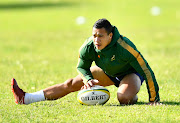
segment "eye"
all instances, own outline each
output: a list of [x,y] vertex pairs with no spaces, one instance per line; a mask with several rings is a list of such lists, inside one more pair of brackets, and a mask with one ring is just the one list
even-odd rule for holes
[[98,35],[98,37],[103,37],[103,35]]

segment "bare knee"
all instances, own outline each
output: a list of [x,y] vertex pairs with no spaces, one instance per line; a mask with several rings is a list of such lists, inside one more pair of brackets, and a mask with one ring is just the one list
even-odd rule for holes
[[66,90],[72,92],[73,90],[73,86],[72,85],[73,79],[71,78],[67,80],[63,83]]
[[71,78],[69,79],[64,82],[64,87],[68,90],[66,91],[72,92],[80,90],[83,85],[83,82],[80,82],[82,81],[75,78]]
[[138,99],[137,95],[134,96],[134,97],[120,93],[117,93],[117,98],[120,104],[125,105],[131,104],[135,104],[136,103]]
[[117,98],[120,104],[129,104],[130,100],[130,98],[126,95],[119,93],[117,93]]

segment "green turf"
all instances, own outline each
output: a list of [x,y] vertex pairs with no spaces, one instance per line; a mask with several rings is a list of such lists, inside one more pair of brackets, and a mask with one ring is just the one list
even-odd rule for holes
[[[180,17],[179,0],[128,0],[112,0],[108,1],[102,0],[17,0],[1,0],[0,3],[0,122],[75,122],[79,123],[90,122],[129,122],[148,122],[152,123],[157,122],[180,122],[180,82],[180,74],[179,70],[180,66]],[[61,99],[54,101],[48,101],[35,103],[28,105],[16,105],[11,91],[10,81],[12,77],[16,78],[21,88],[28,92],[38,91],[55,84],[64,82],[67,78],[71,78],[77,75],[76,68],[79,47],[83,44],[84,40],[91,35],[92,24],[99,18],[107,18],[112,24],[117,26],[121,34],[125,35],[132,40],[147,60],[154,71],[159,84],[161,101],[164,104],[160,106],[151,106],[145,105],[148,101],[148,96],[145,83],[143,84],[139,93],[139,100],[137,104],[132,106],[120,106],[116,98],[116,94],[117,88],[113,86],[107,87],[112,95],[110,99],[104,106],[86,106],[80,105],[76,99],[77,92],[71,94]],[[152,6],[159,6],[161,9],[161,14],[158,16],[152,16],[150,10]],[[82,16],[86,17],[86,23],[83,25],[77,25],[75,21],[78,16]]]

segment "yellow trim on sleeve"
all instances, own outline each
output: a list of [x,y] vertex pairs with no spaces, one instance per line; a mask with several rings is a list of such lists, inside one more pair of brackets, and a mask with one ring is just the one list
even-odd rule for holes
[[148,83],[148,84],[150,91],[151,96],[150,101],[154,101],[156,96],[156,93],[153,80],[150,72],[145,63],[145,62],[139,53],[135,50],[128,44],[120,38],[119,37],[118,42],[118,43],[124,48],[130,52],[137,60],[144,72],[146,76]]

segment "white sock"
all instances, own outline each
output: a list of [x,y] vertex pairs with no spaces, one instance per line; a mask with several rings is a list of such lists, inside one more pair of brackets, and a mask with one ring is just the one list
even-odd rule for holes
[[43,90],[40,90],[40,91],[32,93],[25,93],[24,102],[25,104],[29,104],[35,102],[44,101],[45,99]]

